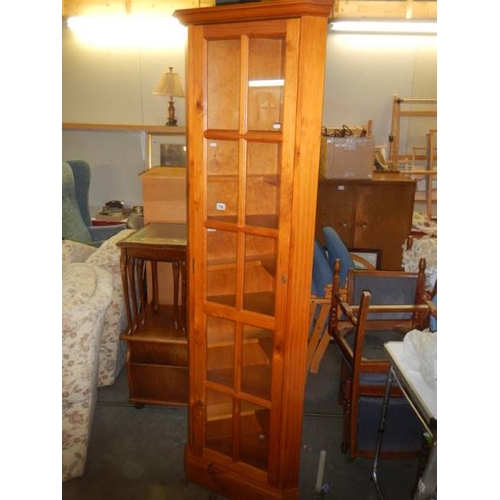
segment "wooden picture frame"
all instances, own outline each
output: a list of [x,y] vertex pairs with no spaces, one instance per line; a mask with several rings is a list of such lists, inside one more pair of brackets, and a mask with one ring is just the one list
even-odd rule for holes
[[381,249],[370,249],[354,248],[350,248],[349,250],[351,254],[355,254],[361,261],[365,261],[376,269],[380,269],[381,257]]
[[147,149],[148,167],[150,169],[154,167],[187,167],[187,151],[185,134],[176,134],[148,133]]

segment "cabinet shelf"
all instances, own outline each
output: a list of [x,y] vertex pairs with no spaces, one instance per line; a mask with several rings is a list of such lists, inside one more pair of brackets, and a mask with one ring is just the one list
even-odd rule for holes
[[[278,229],[279,220],[278,215],[272,214],[248,214],[245,218],[245,222],[249,231],[252,231],[252,228],[274,229],[274,230]],[[225,224],[230,224],[233,226],[237,224],[237,215],[219,215],[217,216],[209,216],[206,223],[210,228],[214,229],[218,228],[213,224],[219,222]],[[224,230],[226,227],[221,225],[217,227]],[[226,229],[232,229],[232,227],[230,227]]]
[[[271,366],[268,364],[256,364],[254,365],[242,367],[242,385],[241,389],[242,391],[260,399],[268,401],[270,400],[270,391],[269,382],[271,375]],[[233,371],[230,367],[224,369],[212,370],[207,372],[207,377],[211,382],[225,386],[227,386],[233,380]]]
[[187,335],[175,327],[173,310],[171,305],[160,305],[158,310],[155,314],[150,305],[148,305],[145,312],[146,319],[144,325],[141,325],[138,331],[130,333],[122,333],[120,338],[129,342],[144,342],[161,343],[178,344],[187,345]]
[[[218,347],[231,346],[235,344],[234,335],[232,332],[218,331],[210,334],[207,344],[207,348]],[[250,332],[251,333],[244,334],[242,340],[243,344],[247,344],[257,342],[264,343],[270,340],[272,344],[271,334],[266,330],[257,327]]]
[[[221,420],[230,418],[234,416],[234,403],[228,399],[228,395],[234,396],[235,392],[224,385],[220,385],[211,381],[206,382],[207,389],[210,393],[209,401],[206,406],[206,417],[207,421]],[[266,412],[271,408],[271,402],[269,398],[261,398],[250,393],[238,392],[239,411],[238,414],[251,415],[257,414],[261,415]],[[269,422],[260,418],[268,429]]]
[[[216,405],[210,405],[207,409],[207,421],[213,422],[219,420],[225,420],[232,417],[233,413],[233,407],[232,403],[221,403]],[[255,415],[257,410],[250,408],[246,410],[245,409],[241,410],[240,415],[244,416]]]
[[279,225],[279,220],[278,215],[272,214],[250,214],[246,216],[246,224],[249,226],[259,227],[273,229],[278,229]]
[[[268,465],[268,454],[270,434],[270,424],[269,409],[257,409],[252,405],[247,407],[248,403],[242,402],[239,414],[240,418],[240,437],[239,456],[236,462],[242,462],[262,470],[266,470]],[[209,434],[207,441],[207,447],[222,454],[220,458],[222,461],[227,460],[227,455],[231,455],[232,437],[230,430],[233,414],[231,405],[222,405],[207,414],[207,427]]]
[[[276,271],[276,255],[263,254],[261,255],[254,255],[246,257],[245,262],[245,268],[256,266],[261,266],[274,276]],[[232,269],[236,267],[236,260],[233,258],[226,258],[224,259],[216,259],[210,260],[207,264],[207,270],[210,271],[226,269]]]
[[[261,181],[270,184],[274,186],[279,186],[280,176],[277,174],[272,174],[262,173],[260,174],[247,174],[247,180],[257,181]],[[238,179],[237,175],[223,174],[209,174],[207,177],[208,182],[234,182]]]
[[[253,292],[244,294],[244,309],[256,312],[264,315],[273,316],[274,314],[274,306],[275,294],[272,292]],[[219,295],[207,296],[207,301],[210,302],[228,306],[235,307],[236,299],[236,295],[232,294],[230,295]]]
[[283,135],[281,131],[249,131],[241,133],[237,130],[208,129],[203,133],[206,140],[231,140],[235,141],[240,139],[244,139],[250,142],[281,143],[283,139]]

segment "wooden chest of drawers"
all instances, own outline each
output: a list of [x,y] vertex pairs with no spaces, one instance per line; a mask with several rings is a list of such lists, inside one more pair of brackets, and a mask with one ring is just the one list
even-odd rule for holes
[[318,191],[315,236],[324,244],[322,226],[332,226],[338,233],[340,237],[349,248],[380,250],[380,268],[387,270],[401,270],[402,246],[411,231],[415,192],[415,181],[399,173],[375,173],[373,180],[361,179],[320,179],[318,186]]

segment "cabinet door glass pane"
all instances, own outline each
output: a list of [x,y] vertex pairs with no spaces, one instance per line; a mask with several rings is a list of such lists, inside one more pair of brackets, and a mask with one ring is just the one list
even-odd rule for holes
[[248,130],[275,131],[280,131],[282,124],[283,92],[284,86],[284,49],[285,43],[283,38],[251,38],[249,42],[248,123]]
[[208,140],[206,144],[207,150],[207,215],[208,219],[217,220],[221,220],[229,222],[236,222],[238,194],[238,141]]
[[271,392],[272,357],[273,343],[273,332],[269,330],[249,325],[244,325],[243,334],[242,359],[241,388],[242,391],[269,401]]
[[[207,107],[208,129],[214,129],[237,130],[239,125],[240,74],[240,60],[241,56],[240,49],[240,39],[230,39],[228,40],[208,40],[207,45],[207,70],[208,74],[207,83]],[[222,65],[221,61],[228,61]]]
[[279,170],[281,159],[281,146],[275,143],[248,142],[247,150],[246,169],[247,173],[246,180],[246,224],[277,229],[278,225],[280,181]]
[[236,255],[237,249],[237,235],[233,232],[220,230],[211,228],[207,228],[207,300],[235,307],[237,279]]
[[264,237],[247,234],[245,237],[245,260],[244,283],[244,309],[272,316],[274,315],[275,283],[276,255],[276,246],[277,240],[274,238]]
[[233,410],[233,398],[215,391],[208,389],[206,393],[206,446],[227,456],[231,456],[232,446],[232,432]]
[[255,404],[242,401],[241,406],[240,437],[240,460],[244,462],[267,471],[268,463],[269,439],[269,433],[270,411]]
[[207,316],[207,372],[206,379],[232,388],[234,381],[234,362],[235,340],[235,327],[234,322],[217,317]]

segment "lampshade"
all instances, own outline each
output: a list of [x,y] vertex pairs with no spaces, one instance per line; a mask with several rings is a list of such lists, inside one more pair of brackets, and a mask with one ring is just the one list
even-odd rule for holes
[[163,72],[160,80],[154,92],[155,95],[163,95],[175,97],[185,97],[183,89],[180,82],[178,74],[172,72],[173,67],[169,67],[170,72]]

